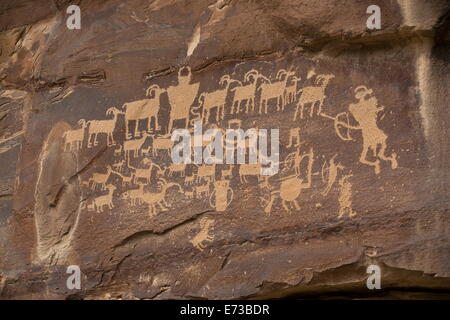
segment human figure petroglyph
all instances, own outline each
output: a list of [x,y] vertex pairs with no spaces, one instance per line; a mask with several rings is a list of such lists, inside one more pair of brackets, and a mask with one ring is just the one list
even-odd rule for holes
[[[298,127],[294,128],[290,128],[289,133],[289,141],[287,146],[285,147],[290,148],[293,146],[295,146],[296,147],[300,145],[300,128]],[[296,142],[294,145],[294,140],[296,140]]]
[[317,76],[316,81],[316,86],[311,86],[305,87],[299,90],[301,94],[298,102],[296,108],[294,115],[294,120],[296,120],[300,109],[300,119],[304,119],[304,109],[306,105],[311,104],[310,117],[312,117],[314,113],[314,109],[317,103],[318,107],[317,116],[322,112],[322,106],[324,101],[326,97],[325,92],[330,80],[334,78],[335,76],[331,74],[327,75],[321,75]]
[[[387,144],[386,145],[387,135],[382,130],[378,128],[377,121],[377,116],[380,111],[384,110],[384,106],[378,107],[378,101],[376,97],[372,96],[373,91],[364,86],[360,86],[355,89],[355,98],[358,99],[358,103],[350,104],[349,111],[358,123],[362,132],[363,140],[363,150],[360,156],[360,162],[372,166],[374,166],[376,175],[380,172],[380,163],[379,159],[391,162],[392,169],[397,168],[396,154],[394,153],[389,157],[385,155]],[[376,161],[371,161],[367,160],[367,154],[370,148],[377,159]]]
[[[390,156],[386,156],[387,141],[387,135],[378,127],[377,123],[378,113],[384,110],[383,106],[379,107],[377,98],[373,95],[373,91],[364,86],[360,86],[355,89],[355,97],[358,101],[349,105],[349,111],[358,124],[355,126],[349,124],[347,113],[341,113],[334,117],[321,113],[321,116],[334,120],[336,133],[342,140],[346,141],[353,140],[348,133],[344,136],[340,131],[340,127],[344,127],[348,130],[361,130],[363,141],[363,148],[359,160],[361,163],[373,166],[376,174],[380,174],[380,160],[391,162],[392,169],[397,168],[398,164],[396,160],[397,156],[395,152]],[[377,160],[373,161],[368,160],[367,156],[370,149]],[[346,121],[341,121],[342,115],[345,117]]]
[[322,177],[322,181],[326,183],[326,185],[323,191],[321,192],[324,197],[328,194],[336,180],[338,175],[338,171],[344,169],[344,167],[340,164],[335,161],[337,154],[335,154],[330,160],[327,166],[327,162],[324,162],[321,173]]
[[210,230],[214,222],[213,220],[205,218],[200,221],[200,230],[190,241],[194,247],[201,251],[205,249],[206,247],[205,242],[210,242],[214,240],[214,236],[210,234]]
[[113,194],[116,189],[115,185],[109,184],[107,186],[108,194],[97,197],[93,199],[92,200],[91,206],[88,205],[88,210],[91,208],[97,212],[98,213],[103,212],[103,207],[106,206],[110,209],[114,209],[113,198]]
[[[134,101],[126,103],[121,107],[125,109],[125,122],[126,130],[125,130],[127,139],[131,139],[132,137],[137,135],[138,128],[140,120],[144,120],[148,121],[147,128],[146,127],[148,134],[151,129],[151,120],[154,119],[155,121],[155,126],[152,130],[158,130],[160,127],[158,121],[158,115],[160,107],[160,96],[165,90],[160,88],[158,85],[151,85],[146,91],[147,96],[153,95],[153,97],[151,98]],[[132,135],[129,130],[130,126],[130,122],[135,121],[135,126]]]
[[76,151],[80,150],[81,149],[84,138],[85,128],[86,130],[87,125],[86,121],[84,119],[80,119],[78,122],[80,126],[80,128],[79,129],[69,130],[65,132],[64,132],[63,136],[65,145],[64,150],[65,152],[68,145],[70,151],[72,151],[73,147],[74,147]]
[[339,197],[338,202],[339,200],[339,207],[338,218],[342,218],[346,213],[349,217],[352,217],[356,215],[356,211],[353,210],[352,205],[352,184],[347,180],[353,175],[349,174],[351,175],[346,175],[342,177],[339,181],[340,190]]
[[185,119],[185,128],[187,128],[189,123],[190,108],[194,100],[197,95],[200,83],[191,83],[192,76],[190,67],[184,67],[187,71],[187,75],[182,75],[183,68],[180,68],[178,75],[178,84],[174,86],[167,88],[167,92],[169,100],[171,107],[169,118],[168,133],[172,132],[173,125],[175,121]]
[[209,200],[211,207],[215,208],[215,210],[220,212],[225,211],[228,206],[233,200],[233,190],[229,187],[230,181],[228,180],[219,180],[214,182],[214,189],[210,196]]
[[257,70],[253,69],[245,73],[244,79],[244,83],[237,82],[241,84],[229,90],[234,93],[234,95],[231,110],[231,114],[239,113],[240,106],[242,102],[246,101],[245,113],[248,113],[250,109],[251,104],[253,112],[255,108],[255,98],[258,79],[263,77]]
[[203,122],[206,124],[207,123],[211,113],[211,110],[217,106],[216,123],[225,117],[225,104],[229,88],[232,82],[240,82],[236,80],[232,80],[229,75],[225,75],[221,77],[219,84],[221,85],[225,84],[225,88],[221,89],[211,92],[202,93],[198,99],[203,102],[199,106],[203,108],[201,117]]
[[289,206],[292,204],[295,210],[299,210],[300,206],[297,199],[300,195],[303,189],[307,189],[311,187],[312,177],[312,169],[314,158],[313,148],[311,148],[309,152],[301,156],[300,163],[304,158],[308,158],[307,173],[307,181],[305,182],[301,179],[299,174],[290,175],[281,179],[281,184],[279,190],[271,191],[269,201],[264,196],[261,200],[267,204],[264,210],[266,213],[270,213],[275,200],[275,196],[277,195],[281,198],[283,207],[288,213],[291,210]]
[[272,99],[276,99],[277,103],[277,111],[284,110],[285,104],[285,92],[287,83],[289,78],[296,73],[282,69],[278,71],[276,78],[279,81],[271,82],[265,77],[265,82],[261,83],[260,87],[261,95],[261,99],[259,107],[259,114],[261,114],[264,107],[264,113],[267,114],[268,110],[268,102]]
[[167,182],[165,179],[161,178],[158,184],[161,188],[161,192],[144,192],[142,197],[142,201],[149,205],[149,214],[151,217],[155,216],[158,212],[158,205],[162,211],[166,211],[170,205],[166,202],[165,197],[168,189],[172,187],[178,187],[179,191],[182,192],[182,186],[177,183],[171,182]]
[[284,94],[284,100],[286,104],[292,103],[296,101],[297,97],[297,92],[298,94],[297,88],[298,84],[301,80],[301,78],[294,75],[290,78],[292,79],[292,84],[286,86]]
[[[119,114],[123,113],[116,108],[112,107],[112,108],[107,109],[106,115],[113,114],[113,119],[101,120],[92,120],[85,122],[89,125],[88,132],[88,148],[91,148],[93,146],[97,146],[98,144],[97,138],[98,134],[103,133],[107,134],[107,145],[110,146],[114,145],[115,143],[113,136],[113,133],[116,125],[118,113]],[[93,142],[91,142],[91,137],[94,137]]]

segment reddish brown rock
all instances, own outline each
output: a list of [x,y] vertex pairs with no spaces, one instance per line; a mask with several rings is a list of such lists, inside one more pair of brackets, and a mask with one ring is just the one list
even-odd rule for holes
[[[68,1],[43,1],[40,7],[28,1],[5,1],[0,6],[0,174],[0,296],[5,299],[32,298],[134,299],[203,298],[346,297],[447,298],[450,287],[449,152],[449,8],[445,1],[381,1],[382,30],[370,31],[366,26],[368,1],[195,1],[108,1],[81,1],[81,30],[69,30],[66,26]],[[259,175],[254,166],[219,164],[215,166],[174,165],[168,153],[171,130],[192,126],[194,120],[203,119],[205,128],[280,129],[280,169],[271,177]],[[67,266],[78,265],[82,271],[81,290],[71,290],[66,286]],[[380,265],[382,290],[367,290],[368,265]]]

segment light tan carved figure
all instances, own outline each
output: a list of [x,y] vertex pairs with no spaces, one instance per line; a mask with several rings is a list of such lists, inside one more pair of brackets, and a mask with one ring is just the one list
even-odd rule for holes
[[[121,114],[122,112],[115,108],[109,108],[106,112],[107,115],[112,114],[114,118],[105,120],[90,120],[86,122],[89,126],[88,133],[88,148],[92,148],[93,144],[94,146],[98,145],[97,137],[99,133],[105,133],[107,138],[106,137],[106,142],[108,146],[116,145],[115,144],[113,135],[114,129],[116,126],[117,119],[117,115]],[[91,142],[91,137],[94,137],[93,141]]]
[[188,128],[189,120],[190,108],[194,100],[197,95],[200,83],[191,83],[191,70],[189,66],[184,68],[188,71],[187,75],[183,76],[182,73],[183,68],[180,68],[178,75],[178,84],[174,86],[167,88],[167,92],[169,100],[171,107],[169,118],[168,133],[172,132],[173,125],[176,120],[180,120],[185,119],[185,128]]
[[122,198],[127,199],[130,203],[132,205],[139,205],[143,204],[143,200],[144,190],[145,184],[139,183],[138,182],[139,188],[137,189],[133,189],[125,191],[122,195]]
[[114,163],[113,163],[112,167],[115,168],[113,169],[120,172],[125,168],[126,164],[125,160],[121,159],[123,160],[120,160]]
[[296,120],[300,108],[300,118],[303,119],[304,117],[304,109],[306,105],[311,104],[310,117],[312,117],[314,113],[314,109],[317,103],[318,107],[317,116],[322,112],[322,106],[325,99],[326,98],[325,91],[328,85],[329,81],[335,77],[334,75],[330,74],[328,75],[317,75],[316,82],[317,86],[310,86],[300,89],[301,95],[297,104],[295,113],[294,114],[294,120]]
[[115,170],[112,171],[112,172],[120,177],[121,177],[122,181],[122,186],[132,185],[131,184],[133,183],[134,179],[134,173],[133,173],[128,176],[125,175]]
[[239,113],[241,103],[246,101],[245,113],[248,113],[250,109],[250,105],[252,105],[252,112],[255,108],[255,100],[256,90],[258,79],[262,77],[258,71],[254,69],[252,69],[245,74],[244,79],[244,83],[242,84],[238,82],[240,85],[229,90],[234,93],[234,96],[231,109],[231,114]]
[[197,183],[199,183],[202,179],[208,182],[214,182],[215,180],[215,174],[216,164],[211,164],[213,165],[196,165],[198,169],[196,177],[197,179]]
[[195,193],[197,198],[201,198],[204,196],[209,196],[210,194],[210,185],[211,184],[207,183],[206,184],[198,186],[195,187]]
[[174,163],[167,168],[165,169],[168,170],[168,176],[171,177],[176,173],[179,173],[181,177],[184,177],[185,175],[186,164],[182,163],[178,164],[174,164]]
[[142,199],[149,207],[149,214],[152,218],[154,216],[158,213],[157,204],[161,209],[162,211],[166,211],[170,205],[166,202],[165,198],[167,190],[172,187],[175,186],[179,188],[180,192],[182,192],[182,187],[178,183],[168,182],[164,179],[160,178],[161,181],[158,183],[161,187],[161,192],[144,192]]
[[170,137],[166,138],[167,137],[161,137],[159,138],[153,138],[152,144],[151,149],[152,147],[152,155],[156,157],[158,155],[158,151],[161,150],[166,150],[170,156],[170,153],[174,143],[174,141],[172,141]]
[[287,85],[285,90],[284,95],[285,103],[287,104],[295,102],[297,98],[297,90],[298,82],[302,81],[301,80],[301,78],[294,75],[293,75],[291,79],[292,79],[292,83],[291,85]]
[[139,179],[143,179],[148,185],[151,181],[151,177],[153,170],[155,167],[158,171],[162,171],[161,167],[148,158],[145,158],[142,162],[143,165],[148,165],[149,163],[149,167],[143,168],[138,168],[132,167],[130,164],[130,168],[134,169],[133,179],[133,183],[137,184]]
[[210,242],[214,240],[214,236],[209,233],[214,221],[206,218],[200,221],[200,230],[190,241],[194,247],[201,251],[205,249],[206,247],[207,246],[203,243],[206,242]]
[[185,180],[184,181],[185,185],[190,185],[194,184],[194,183],[196,180],[196,175],[194,174],[190,176],[185,176]]
[[219,84],[221,85],[225,84],[225,88],[221,89],[211,92],[202,93],[198,99],[203,102],[201,104],[199,107],[203,107],[201,118],[204,123],[208,123],[211,111],[214,107],[217,107],[216,122],[217,122],[224,118],[225,114],[225,104],[228,92],[229,87],[233,81],[239,82],[240,81],[232,80],[229,75],[225,75],[221,77]]
[[286,87],[289,77],[290,77],[296,74],[290,71],[289,72],[283,69],[278,71],[276,78],[278,81],[271,83],[266,77],[266,82],[261,84],[260,88],[261,94],[261,99],[259,107],[259,114],[261,114],[264,107],[264,113],[267,114],[268,110],[268,102],[272,99],[276,99],[277,103],[277,111],[280,111],[280,105],[282,110],[284,110],[285,104],[285,93]]
[[[106,115],[113,114],[113,119],[101,120],[91,120],[86,122],[89,126],[88,131],[88,148],[91,148],[94,144],[94,146],[98,145],[97,137],[99,133],[103,133],[107,134],[107,145],[110,146],[115,144],[114,137],[113,139],[113,134],[116,124],[118,114],[121,114],[122,112],[116,108],[112,107],[107,110]],[[91,137],[94,137],[93,142],[91,142]]]
[[142,147],[145,143],[148,136],[151,136],[146,132],[144,132],[141,138],[132,140],[125,140],[123,143],[123,149],[125,153],[125,158],[127,159],[127,163],[131,162],[130,161],[130,156],[132,152],[134,158],[140,156]]
[[116,189],[115,185],[109,184],[107,186],[108,194],[97,197],[92,200],[92,203],[90,207],[88,204],[88,210],[92,209],[99,213],[103,211],[103,207],[106,206],[110,209],[114,209],[113,200],[113,194]]
[[94,191],[97,186],[101,186],[101,190],[105,190],[106,186],[106,184],[110,176],[113,171],[111,166],[107,164],[107,170],[106,174],[100,173],[93,173],[92,177],[88,180],[87,184],[90,188],[92,183],[92,188]]
[[[160,96],[165,90],[160,88],[158,85],[151,85],[146,91],[147,96],[153,95],[153,97],[151,98],[134,101],[126,103],[121,107],[125,109],[125,121],[126,131],[125,129],[127,140],[137,135],[138,125],[139,127],[139,121],[144,120],[148,120],[147,128],[147,132],[151,130],[151,123],[152,117],[155,121],[155,127],[152,129],[156,130],[159,129],[158,117],[158,113],[160,108]],[[133,136],[129,130],[131,121],[135,121],[135,126],[133,132]]]
[[306,154],[301,156],[300,163],[304,158],[308,158],[307,175],[307,182],[303,182],[298,173],[296,174],[282,178],[281,181],[280,189],[271,192],[269,201],[263,195],[262,201],[268,205],[265,208],[265,213],[270,213],[272,209],[273,204],[275,200],[275,196],[278,195],[281,199],[283,208],[288,212],[290,212],[289,204],[290,206],[292,204],[295,210],[299,210],[300,206],[297,199],[300,195],[302,190],[306,189],[311,187],[312,168],[314,159],[314,154],[312,149]]
[[[358,123],[362,132],[363,140],[363,149],[360,158],[360,162],[372,166],[374,166],[376,175],[380,172],[380,159],[386,161],[390,161],[392,169],[397,168],[396,154],[394,153],[389,157],[385,155],[387,144],[386,145],[387,135],[382,130],[378,128],[377,121],[377,115],[380,111],[384,110],[384,106],[378,107],[378,101],[376,97],[372,96],[373,91],[364,86],[360,86],[355,89],[355,98],[358,99],[358,103],[350,104],[349,111]],[[367,154],[371,148],[373,155],[378,159],[374,161],[367,160]]]
[[[293,146],[298,147],[300,144],[300,128],[298,127],[294,128],[290,128],[289,133],[289,141],[287,146],[285,147],[290,148]],[[294,145],[294,140],[296,140],[296,142]]]
[[233,190],[229,186],[230,180],[219,180],[214,182],[214,189],[210,196],[209,202],[211,206],[217,211],[221,212],[225,211],[228,206],[233,200]]
[[[334,117],[321,113],[321,116],[334,120],[334,125],[337,136],[345,141],[353,140],[350,136],[349,132],[345,135],[340,132],[340,126],[350,130],[362,130],[363,146],[359,160],[361,163],[373,166],[376,174],[380,174],[380,160],[391,162],[392,169],[397,168],[398,164],[396,160],[397,156],[395,152],[390,156],[386,156],[387,141],[387,135],[378,127],[377,123],[378,113],[384,109],[384,106],[379,107],[377,98],[373,95],[373,91],[364,86],[360,86],[355,89],[355,97],[358,101],[349,105],[349,111],[358,124],[357,126],[350,125],[348,119],[348,113],[341,113]],[[373,161],[367,159],[369,149],[377,160]],[[345,121],[341,120],[344,115]]]
[[248,183],[247,177],[250,176],[258,176],[258,180],[261,173],[261,165],[262,164],[259,163],[255,164],[240,164],[239,167],[239,174],[241,183]]
[[337,155],[336,153],[330,160],[327,167],[327,162],[324,162],[321,173],[322,175],[322,181],[326,183],[326,185],[323,191],[322,190],[322,195],[325,196],[328,194],[336,180],[338,175],[338,170],[340,169],[341,170],[345,168],[340,164],[335,162],[335,159]]
[[221,178],[224,179],[231,179],[233,175],[233,165],[230,164],[228,169],[222,169],[221,174]]
[[69,147],[69,151],[71,151],[74,146],[76,151],[77,151],[81,149],[84,138],[85,127],[86,128],[87,127],[87,123],[84,119],[80,119],[78,122],[81,127],[78,129],[71,130],[64,132],[63,136],[65,143],[64,151],[66,151],[66,147],[68,146]]
[[344,175],[339,181],[340,189],[339,200],[339,209],[338,218],[342,218],[346,213],[350,218],[356,215],[356,212],[353,210],[352,205],[352,184],[347,180],[353,175]]

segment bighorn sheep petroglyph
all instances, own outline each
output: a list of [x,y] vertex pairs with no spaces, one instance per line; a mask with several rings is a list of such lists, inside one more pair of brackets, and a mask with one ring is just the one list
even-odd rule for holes
[[257,70],[253,69],[245,74],[244,80],[244,84],[237,81],[240,85],[229,90],[234,92],[234,96],[231,109],[231,114],[239,113],[240,105],[242,102],[246,101],[246,106],[245,113],[248,113],[250,105],[252,105],[252,112],[255,108],[255,98],[256,92],[257,82],[259,78],[263,77]]
[[311,104],[310,117],[312,117],[314,113],[314,109],[316,104],[318,103],[318,107],[317,116],[322,112],[322,106],[325,99],[326,98],[325,91],[328,85],[329,81],[335,77],[334,75],[331,74],[327,75],[321,75],[317,76],[316,82],[317,86],[310,86],[300,89],[301,95],[297,104],[295,113],[294,114],[294,120],[296,120],[298,112],[300,108],[300,118],[303,119],[303,115],[304,109],[306,105]]
[[[97,137],[99,133],[103,133],[107,134],[107,145],[110,146],[116,144],[113,137],[113,133],[116,125],[118,113],[119,114],[123,113],[116,108],[112,107],[112,108],[107,109],[106,115],[113,114],[113,119],[101,120],[91,120],[86,122],[89,126],[88,133],[88,148],[91,148],[94,144],[94,146],[98,145]],[[94,137],[93,142],[91,142],[91,137]]]
[[79,129],[69,130],[65,132],[64,132],[63,136],[65,144],[64,149],[65,152],[68,145],[69,151],[71,151],[74,146],[76,151],[77,150],[81,149],[84,138],[84,133],[87,126],[85,119],[80,119],[78,122],[81,127]]
[[[260,115],[264,106],[264,113],[267,113],[268,109],[268,104],[269,100],[273,99],[277,99],[277,111],[280,111],[280,104],[281,106],[281,110],[284,110],[285,102],[285,91],[286,87],[289,77],[290,77],[296,74],[290,71],[289,72],[283,69],[278,71],[276,78],[278,81],[272,83],[269,81],[263,82],[260,87],[261,95],[261,100],[259,108]],[[284,75],[284,80],[281,79]]]
[[[126,138],[129,139],[137,135],[138,125],[139,127],[139,121],[144,120],[148,120],[147,129],[146,127],[148,133],[151,129],[151,122],[152,118],[155,119],[155,125],[154,130],[159,130],[158,115],[160,108],[160,96],[165,90],[160,88],[158,85],[151,85],[146,91],[146,96],[153,96],[152,98],[144,99],[125,103],[122,107],[125,111]],[[131,121],[135,121],[135,127],[134,125],[133,136],[129,130]]]
[[[216,122],[217,122],[224,118],[225,114],[225,104],[229,88],[232,82],[240,82],[236,80],[232,80],[229,75],[225,75],[221,77],[219,84],[221,85],[225,84],[225,88],[221,89],[211,92],[202,93],[199,98],[200,101],[202,101],[201,105],[196,108],[203,107],[202,113],[201,117],[205,124],[208,123],[211,111],[214,107],[217,107]],[[194,115],[198,113],[193,113]]]

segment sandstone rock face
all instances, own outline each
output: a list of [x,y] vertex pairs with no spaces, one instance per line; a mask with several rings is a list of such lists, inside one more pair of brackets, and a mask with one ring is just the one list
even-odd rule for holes
[[[381,30],[367,30],[367,8],[373,1],[233,0],[27,1],[4,1],[0,5],[0,296],[4,299],[36,298],[131,299],[362,297],[391,297],[406,298],[449,297],[450,281],[449,155],[450,36],[449,7],[446,1],[376,1],[381,10]],[[269,139],[279,130],[279,171],[263,176],[260,164],[174,164],[170,155],[174,145],[170,133],[182,128],[193,134],[194,121],[222,133],[227,129],[268,129]],[[382,290],[367,290],[368,265],[380,265]],[[81,29],[68,29],[66,7],[76,3],[81,9]],[[81,267],[81,289],[66,287],[69,265]],[[251,138],[241,150],[252,151]]]

